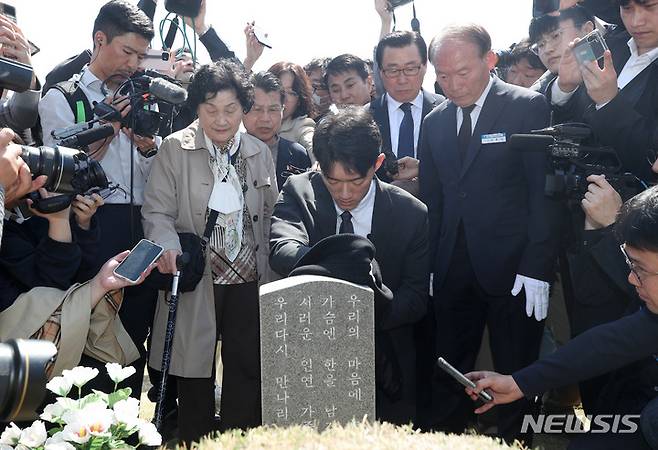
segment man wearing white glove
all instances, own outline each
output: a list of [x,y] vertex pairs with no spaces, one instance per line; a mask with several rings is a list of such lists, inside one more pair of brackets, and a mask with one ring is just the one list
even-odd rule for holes
[[[441,356],[462,372],[472,371],[481,345],[484,328],[488,327],[494,367],[506,367],[511,373],[537,360],[548,304],[548,289],[554,266],[553,210],[544,192],[547,163],[545,152],[516,150],[510,147],[510,136],[548,126],[549,108],[544,96],[505,83],[490,75],[495,59],[491,49],[491,39],[487,31],[477,25],[451,26],[433,39],[428,52],[439,83],[448,99],[427,116],[422,126],[419,177],[421,199],[428,206],[431,260],[433,273],[433,306],[436,323],[436,357]],[[470,401],[450,378],[437,375],[433,380],[431,414],[420,427],[462,433],[470,418]],[[529,411],[529,403],[521,400],[504,407],[497,419],[498,435],[509,441],[527,438],[520,433],[523,415]]]
[[517,274],[515,279],[514,286],[511,292],[514,297],[520,293],[522,288],[525,290],[526,302],[526,313],[528,317],[532,317],[534,311],[534,316],[537,321],[541,321],[547,318],[549,301],[549,288],[550,286],[548,282],[543,281]]

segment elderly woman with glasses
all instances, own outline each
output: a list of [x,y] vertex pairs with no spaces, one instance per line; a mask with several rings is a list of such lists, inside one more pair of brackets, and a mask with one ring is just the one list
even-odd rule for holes
[[[188,105],[198,113],[198,119],[186,128],[169,136],[163,141],[148,180],[143,211],[145,236],[166,248],[158,263],[160,273],[176,272],[176,256],[182,252],[178,233],[190,232],[203,236],[211,211],[219,212],[208,243],[205,272],[195,290],[181,295],[173,345],[170,373],[177,376],[180,439],[188,443],[211,431],[214,412],[215,346],[221,332],[222,340],[223,386],[221,402],[222,429],[260,426],[260,390],[258,285],[269,280],[268,249],[271,211],[278,195],[274,165],[269,148],[261,141],[239,130],[244,114],[253,106],[253,89],[241,67],[227,60],[201,67],[189,87]],[[161,292],[155,316],[149,365],[160,368],[168,310],[165,293]]]
[[279,62],[270,67],[268,71],[276,76],[280,81],[285,91],[285,101],[283,115],[283,120],[279,134],[284,139],[301,144],[307,151],[312,161],[316,161],[312,152],[312,143],[315,127],[315,123],[313,119],[315,111],[315,106],[313,102],[311,81],[301,66],[288,62]]

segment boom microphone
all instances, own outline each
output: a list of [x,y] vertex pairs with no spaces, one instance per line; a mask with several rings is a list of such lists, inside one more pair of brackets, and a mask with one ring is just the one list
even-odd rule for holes
[[149,92],[154,96],[166,102],[176,105],[180,104],[186,101],[187,97],[187,91],[183,88],[162,78],[152,78],[149,87]]
[[77,148],[84,147],[99,140],[108,138],[114,134],[114,127],[108,123],[102,125],[99,127],[92,128],[62,140],[59,145],[66,147],[70,147]]
[[545,151],[547,147],[555,143],[555,139],[551,136],[528,134],[512,134],[509,139],[509,145],[511,149],[529,151]]

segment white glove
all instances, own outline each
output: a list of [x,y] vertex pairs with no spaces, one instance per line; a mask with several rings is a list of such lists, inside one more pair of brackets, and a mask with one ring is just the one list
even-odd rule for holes
[[549,301],[549,283],[544,281],[531,278],[517,274],[511,294],[514,296],[518,295],[523,287],[525,288],[526,300],[526,313],[528,317],[532,317],[534,309],[534,314],[537,321],[544,320],[547,316]]

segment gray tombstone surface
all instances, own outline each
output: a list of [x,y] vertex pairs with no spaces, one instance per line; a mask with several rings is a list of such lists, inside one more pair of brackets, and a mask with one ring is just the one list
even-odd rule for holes
[[284,279],[263,285],[260,289],[260,333],[262,420],[263,425],[287,426],[295,424],[308,425],[322,430],[334,421],[345,425],[353,419],[361,421],[366,415],[370,421],[375,419],[374,299],[374,293],[370,288],[323,276],[303,275]]

